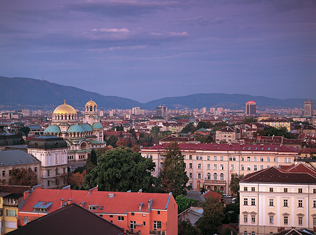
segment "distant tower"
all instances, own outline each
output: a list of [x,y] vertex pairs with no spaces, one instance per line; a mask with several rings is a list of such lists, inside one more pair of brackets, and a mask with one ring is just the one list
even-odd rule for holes
[[313,102],[311,100],[308,100],[304,101],[304,116],[307,117],[312,117],[313,115]]
[[256,102],[251,100],[252,101],[249,101],[246,103],[245,112],[246,115],[256,115]]
[[165,106],[161,105],[157,107],[156,110],[156,116],[160,116],[166,119],[168,118],[168,108]]

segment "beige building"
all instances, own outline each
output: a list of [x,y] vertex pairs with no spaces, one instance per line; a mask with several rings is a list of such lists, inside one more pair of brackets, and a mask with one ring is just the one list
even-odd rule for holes
[[291,131],[291,123],[288,119],[284,118],[278,119],[278,118],[276,119],[271,118],[267,119],[263,119],[258,122],[275,128],[280,129],[282,127],[284,127],[288,130],[286,131]]
[[300,228],[305,228],[313,230],[316,226],[316,171],[303,164],[299,164],[286,169],[281,169],[276,167],[272,167],[260,171],[256,173],[249,174],[240,181],[240,234],[271,234],[275,233],[279,230],[290,229],[291,227]]
[[[188,184],[195,190],[204,185],[208,189],[216,190],[217,189],[229,194],[229,186],[232,173],[233,174],[244,175],[274,166],[286,165],[290,165],[294,163],[294,159],[298,154],[299,150],[291,147],[276,145],[266,145],[260,144],[256,145],[248,144],[244,145],[238,144],[209,144],[205,143],[199,144],[182,143],[178,144],[181,151],[184,156],[184,161],[186,165],[186,171],[189,178]],[[142,157],[151,158],[156,165],[154,175],[157,177],[162,166],[164,155],[169,144],[168,143],[144,148],[141,151]]]
[[239,138],[240,140],[241,136],[240,129],[235,127],[226,126],[221,129],[216,131],[216,142],[219,143],[236,143]]
[[43,188],[61,188],[67,185],[67,151],[68,147],[66,142],[62,138],[54,136],[40,136],[30,140],[28,147],[28,153],[33,155],[35,157],[41,162],[41,179],[40,183]]
[[18,168],[30,169],[37,174],[37,177],[39,183],[41,179],[40,169],[41,167],[41,164],[39,160],[32,156],[32,155],[20,150],[15,150],[1,151],[0,149],[0,180],[1,184],[13,184],[14,182],[14,176],[11,175],[12,170]]

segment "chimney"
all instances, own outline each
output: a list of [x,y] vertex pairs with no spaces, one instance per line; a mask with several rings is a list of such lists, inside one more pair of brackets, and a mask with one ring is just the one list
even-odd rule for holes
[[152,211],[151,210],[151,208],[153,203],[153,199],[151,198],[148,202],[148,212]]
[[63,207],[63,203],[64,199],[63,197],[61,200],[60,198],[60,207],[62,208]]
[[139,210],[138,211],[140,212],[144,204],[143,202],[139,204]]
[[24,192],[23,195],[24,196],[23,198],[24,202],[30,194],[30,191],[28,190]]
[[138,193],[142,193],[142,189],[139,189]]
[[68,204],[69,206],[72,202],[72,199],[68,199]]

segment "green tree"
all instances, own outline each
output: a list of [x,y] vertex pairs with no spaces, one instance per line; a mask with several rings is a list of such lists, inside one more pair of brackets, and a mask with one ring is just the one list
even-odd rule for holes
[[231,180],[229,186],[231,192],[235,195],[237,195],[237,194],[239,190],[239,184],[240,180],[244,177],[243,175],[233,174],[231,176]]
[[23,127],[18,130],[22,132],[26,135],[27,138],[29,131],[30,133],[30,128],[28,127]]
[[232,235],[237,235],[237,231],[234,229],[230,227],[226,227],[226,229],[220,234],[223,235],[229,235],[234,234]]
[[200,235],[201,233],[200,229],[197,227],[192,225],[190,221],[188,220],[183,220],[179,219],[178,224],[178,234],[181,235]]
[[114,149],[113,149],[106,152],[98,158],[98,162],[96,167],[85,177],[85,184],[90,187],[94,187],[98,185],[99,190],[104,191],[129,191],[127,190],[137,191],[141,189],[145,192],[150,192],[153,190],[153,186],[155,179],[151,174],[154,170],[155,165],[151,159],[143,158],[140,153],[136,153],[129,148],[125,147],[119,147]]
[[209,235],[218,234],[219,231],[222,225],[222,221],[224,217],[224,211],[223,204],[219,202],[217,198],[209,197],[204,204],[203,209],[203,215],[198,222],[197,227],[201,230],[203,235]]
[[190,133],[188,132],[194,133],[195,129],[195,127],[192,121],[191,123],[187,124],[181,131],[181,133]]
[[189,208],[192,204],[196,203],[196,200],[195,200],[191,198],[187,198],[183,195],[178,195],[175,199],[178,206],[178,213],[180,213],[184,211],[185,209]]
[[239,209],[239,203],[231,203],[226,205],[224,211],[225,217],[223,223],[227,224],[232,223],[238,223]]
[[37,180],[37,174],[30,168],[27,169],[23,168],[14,168],[13,170],[12,168],[10,175],[12,178],[10,179],[10,183],[15,185],[32,186],[36,185],[38,181]]
[[157,137],[160,132],[160,128],[157,126],[153,126],[150,132],[152,134],[156,136]]
[[109,145],[110,145],[115,148],[116,147],[117,147],[116,143],[118,139],[115,135],[111,135],[106,142],[108,146]]
[[189,179],[186,173],[185,168],[184,158],[177,143],[175,142],[169,145],[166,150],[166,154],[164,156],[164,160],[162,164],[162,168],[159,176],[161,180],[161,187],[162,191],[167,192],[172,192],[174,197],[176,197],[181,194],[186,194],[186,185]]
[[242,124],[252,123],[258,121],[253,117],[246,117],[242,120]]

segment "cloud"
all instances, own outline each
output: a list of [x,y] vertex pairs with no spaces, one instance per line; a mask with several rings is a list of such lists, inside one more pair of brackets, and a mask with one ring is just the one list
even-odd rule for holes
[[226,22],[227,22],[227,20],[222,18],[215,18],[213,19],[202,16],[198,16],[193,18],[188,18],[174,21],[170,22],[171,24],[182,25],[187,25],[191,26],[198,25],[202,26],[217,25],[222,24]]
[[111,29],[100,28],[102,29],[94,29],[91,31],[96,32],[102,32],[117,33],[126,33],[130,32],[129,30],[125,28],[119,29],[115,28]]
[[186,32],[180,32],[182,33],[176,32],[170,32],[170,36],[171,36],[179,37],[188,36],[188,33]]

